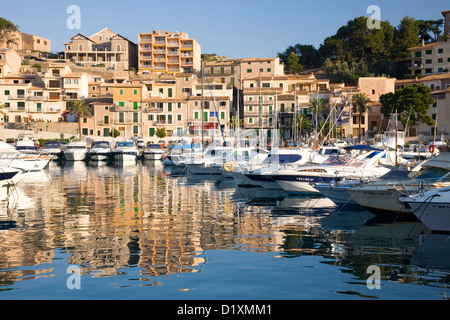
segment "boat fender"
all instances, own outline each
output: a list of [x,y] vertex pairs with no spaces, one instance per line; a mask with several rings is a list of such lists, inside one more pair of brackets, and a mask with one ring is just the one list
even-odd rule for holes
[[432,153],[432,155],[435,151],[435,145],[430,145],[429,148],[430,153]]
[[228,162],[227,161],[224,165],[224,170],[228,172],[230,172],[234,169],[234,165],[232,163]]
[[163,159],[167,159],[167,155],[165,152],[162,156]]

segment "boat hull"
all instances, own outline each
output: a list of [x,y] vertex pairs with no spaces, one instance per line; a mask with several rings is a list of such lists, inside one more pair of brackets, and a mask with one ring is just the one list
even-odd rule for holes
[[87,151],[72,152],[68,151],[70,152],[65,152],[64,155],[66,161],[82,161],[86,160],[87,156]]

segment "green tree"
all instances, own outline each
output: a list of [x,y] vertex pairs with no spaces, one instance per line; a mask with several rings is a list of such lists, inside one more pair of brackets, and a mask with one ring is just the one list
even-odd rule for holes
[[370,98],[364,93],[358,93],[353,97],[352,102],[352,112],[358,114],[358,135],[359,143],[361,140],[361,132],[362,116],[368,112],[371,112],[371,108],[367,105],[371,102]]
[[296,53],[292,51],[287,60],[287,64],[286,64],[289,73],[297,74],[301,72],[303,70],[303,66],[300,64],[299,59]]
[[297,128],[299,131],[299,136],[301,137],[304,131],[305,132],[311,132],[312,130],[312,122],[309,116],[306,115],[301,113],[298,113],[296,118],[297,122]]
[[73,113],[77,118],[79,126],[79,137],[81,140],[81,133],[82,135],[81,128],[81,118],[84,117],[91,117],[92,115],[92,110],[88,104],[85,101],[81,100],[76,100],[76,101],[69,105],[68,110],[69,111]]
[[408,126],[413,125],[419,122],[427,124],[431,126],[434,125],[434,120],[429,116],[427,114],[428,109],[435,103],[435,100],[431,98],[431,89],[425,85],[413,85],[405,88],[397,90],[393,93],[388,93],[380,96],[380,102],[382,105],[381,111],[384,116],[389,117],[395,113],[398,115],[398,119],[403,125],[405,133],[408,133]]
[[161,139],[166,137],[167,133],[166,135],[166,131],[165,128],[158,128],[156,131],[156,136]]

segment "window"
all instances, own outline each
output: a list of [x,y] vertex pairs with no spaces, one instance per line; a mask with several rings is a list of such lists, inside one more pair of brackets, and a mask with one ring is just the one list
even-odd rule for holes
[[438,51],[439,54],[442,54],[443,52],[443,48],[439,48]]
[[[170,111],[171,113],[172,109],[172,103],[168,103],[168,107],[167,111]],[[169,90],[171,90],[170,88]]]
[[426,54],[428,55],[432,54],[432,50],[426,50]]
[[372,94],[375,94],[375,89],[373,89],[372,92]]
[[126,102],[119,102],[119,107],[124,107],[125,103]]
[[149,137],[153,137],[155,134],[155,128],[149,128]]
[[224,74],[224,67],[221,67],[220,69],[220,73],[223,74]]
[[262,86],[264,88],[270,88],[270,83],[263,83]]
[[251,116],[249,119],[248,117],[248,122],[249,124],[253,124],[253,119]]
[[182,114],[177,114],[177,121],[182,121]]
[[104,116],[104,124],[109,124],[109,116]]
[[247,69],[247,73],[252,73],[252,69]]
[[438,58],[438,63],[443,63],[443,58]]
[[9,90],[5,90],[4,93],[5,96],[9,96],[10,95],[10,91]]
[[120,112],[119,115],[119,123],[123,123],[124,121],[124,113]]
[[220,117],[222,120],[225,119],[225,112],[223,111],[221,111],[221,117]]
[[432,59],[427,59],[426,61],[425,59],[425,64],[432,64]]
[[194,119],[197,120],[199,119],[199,112],[198,111],[194,111]]
[[149,114],[148,117],[149,122],[150,121],[154,121],[154,114]]
[[168,88],[168,97],[172,97],[172,88]]
[[17,109],[21,111],[25,110],[25,102],[18,102],[17,105]]
[[253,106],[249,106],[248,109],[249,112],[253,112]]
[[260,67],[259,72],[264,72],[262,67],[261,69]]
[[137,95],[138,94],[138,90],[135,89],[134,91],[134,95]]
[[136,110],[138,109],[138,102],[133,102],[133,109]]
[[123,95],[124,92],[123,89],[120,89],[120,95]]
[[432,69],[425,69],[425,73],[432,73]]
[[208,112],[203,112],[203,118],[204,122],[208,122]]
[[133,112],[133,121],[134,123],[138,123],[139,121],[139,114],[135,112],[134,114]]
[[82,134],[86,136],[87,134],[88,136],[88,128],[83,128],[82,130]]
[[177,109],[181,109],[182,106],[181,103],[178,103],[177,107],[179,108]]
[[83,123],[87,123],[87,118],[83,118]]
[[37,111],[40,112],[42,111],[42,104],[41,103],[37,103]]
[[167,122],[168,124],[172,124],[173,119],[172,121],[173,116],[170,114],[168,115],[167,116]]
[[138,134],[139,132],[139,126],[133,126],[133,134]]
[[271,68],[267,68],[267,72],[271,72]]

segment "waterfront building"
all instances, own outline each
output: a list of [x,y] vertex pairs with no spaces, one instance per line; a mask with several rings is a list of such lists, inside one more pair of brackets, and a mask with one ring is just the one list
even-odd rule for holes
[[181,32],[159,31],[153,31],[149,33],[140,33],[138,36],[139,55],[138,59],[139,69],[139,73],[148,74],[157,73],[155,74],[164,73],[170,74],[187,73],[199,73],[201,69],[201,47],[195,39],[189,38],[187,33]]
[[0,52],[0,78],[2,78],[8,75],[15,74],[19,74],[21,70],[22,59],[20,55],[18,54],[16,50],[12,49],[1,49]]
[[96,66],[116,70],[128,70],[131,68],[137,68],[137,45],[125,37],[115,32],[108,28],[104,29],[89,37],[80,33],[71,38],[71,42],[65,43],[64,57],[86,67]]

